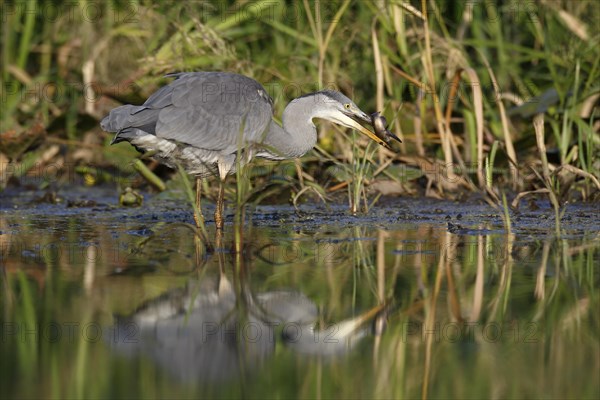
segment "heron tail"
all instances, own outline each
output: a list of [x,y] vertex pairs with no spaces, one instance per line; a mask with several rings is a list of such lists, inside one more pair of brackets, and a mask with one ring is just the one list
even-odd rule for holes
[[123,129],[127,127],[131,126],[130,116],[134,113],[139,106],[127,105],[123,105],[112,110],[100,123],[101,128],[105,131],[110,132],[118,132]]
[[101,121],[100,125],[103,130],[109,132],[117,132],[110,144],[114,144],[123,141],[130,141],[135,137],[155,134],[155,126],[160,110],[149,108],[145,106],[124,105],[114,109]]

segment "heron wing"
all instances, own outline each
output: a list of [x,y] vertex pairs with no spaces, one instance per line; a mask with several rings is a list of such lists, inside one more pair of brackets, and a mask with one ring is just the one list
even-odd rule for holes
[[173,140],[207,150],[233,151],[237,149],[239,135],[242,133],[244,142],[259,142],[272,118],[273,110],[272,101],[263,87],[257,82],[239,74],[212,72],[174,74],[176,80],[169,85],[162,88],[149,98],[142,108],[155,110],[160,109],[155,129],[156,137]]

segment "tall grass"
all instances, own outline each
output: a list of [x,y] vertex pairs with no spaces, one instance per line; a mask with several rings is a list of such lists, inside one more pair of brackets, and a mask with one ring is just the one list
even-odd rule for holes
[[[375,3],[345,0],[341,2],[225,1],[216,3],[105,2],[98,15],[90,18],[83,3],[57,5],[56,18],[50,19],[43,0],[5,4],[7,20],[2,29],[2,102],[0,160],[18,166],[40,142],[25,142],[38,120],[49,134],[42,148],[57,142],[68,149],[45,163],[96,163],[105,168],[121,168],[133,153],[109,151],[95,121],[120,102],[140,102],[163,83],[164,72],[199,70],[230,70],[250,75],[264,84],[275,100],[277,116],[290,98],[325,87],[335,87],[351,96],[366,112],[383,111],[403,143],[391,153],[380,150],[376,160],[369,156],[365,141],[352,151],[336,131],[324,126],[320,129],[318,145],[338,161],[366,160],[373,170],[405,163],[424,170],[427,182],[406,182],[407,191],[437,196],[450,197],[464,190],[485,192],[490,202],[501,206],[500,193],[507,188],[513,194],[547,187],[546,178],[540,179],[530,169],[545,177],[532,122],[533,113],[516,110],[506,99],[524,99],[527,106],[544,113],[546,151],[560,156],[549,161],[550,174],[559,167],[574,183],[556,196],[559,202],[580,198],[596,200],[599,144],[596,99],[600,74],[597,45],[600,35],[594,27],[600,6],[596,1],[533,2],[524,7],[518,2],[492,2],[460,4],[448,1],[394,2]],[[339,184],[323,173],[327,165],[320,152],[302,163],[301,185],[292,189],[292,195],[322,193]],[[78,145],[90,134],[103,139],[90,144],[101,156],[93,160],[74,156]],[[432,174],[425,170],[431,163],[444,165],[445,172]],[[495,172],[492,184],[485,162],[494,159]],[[552,89],[557,96],[545,105],[543,94]],[[4,168],[2,183],[12,176],[14,168]],[[303,183],[305,175],[314,190],[307,190]]]

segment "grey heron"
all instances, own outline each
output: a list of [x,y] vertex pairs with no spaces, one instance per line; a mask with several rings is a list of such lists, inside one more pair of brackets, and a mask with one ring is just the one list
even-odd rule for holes
[[215,223],[218,230],[223,228],[223,213],[224,181],[227,175],[235,173],[238,154],[244,154],[239,163],[244,163],[255,157],[277,160],[296,158],[302,156],[314,147],[317,141],[317,132],[313,119],[323,119],[357,130],[385,147],[386,142],[358,122],[372,124],[371,117],[364,112],[349,98],[337,91],[325,90],[305,95],[292,100],[283,111],[281,126],[273,120],[273,101],[261,84],[246,76],[225,72],[193,72],[168,74],[176,80],[154,92],[142,105],[125,105],[115,108],[100,122],[103,130],[116,133],[111,144],[127,141],[142,153],[151,152],[154,159],[173,168],[180,163],[187,173],[196,177],[196,199],[199,204],[200,179],[212,174],[218,176],[220,184],[215,213]]

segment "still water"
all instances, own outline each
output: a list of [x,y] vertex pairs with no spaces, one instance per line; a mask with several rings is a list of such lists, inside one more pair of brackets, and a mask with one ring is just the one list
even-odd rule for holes
[[1,289],[0,397],[5,398],[399,398],[598,398],[600,369],[600,227],[590,208],[567,210],[562,238],[555,238],[553,221],[544,224],[550,209],[515,214],[511,233],[505,230],[500,212],[485,206],[407,201],[396,204],[382,204],[367,215],[351,217],[343,207],[261,207],[249,212],[244,228],[227,225],[223,238],[215,238],[208,250],[193,238],[188,209],[176,202],[159,202],[131,211],[100,204],[72,207],[46,204],[21,206],[3,203],[0,216]]

